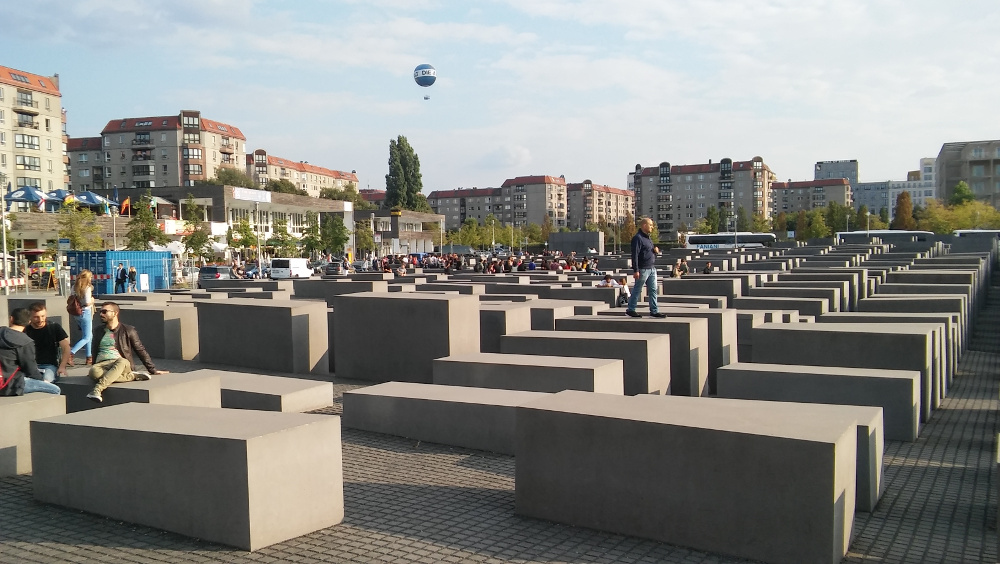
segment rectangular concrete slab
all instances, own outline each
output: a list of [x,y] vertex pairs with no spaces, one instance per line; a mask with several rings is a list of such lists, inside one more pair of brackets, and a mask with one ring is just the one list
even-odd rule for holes
[[201,369],[187,374],[199,376],[216,376],[220,379],[221,393],[221,408],[244,409],[265,411],[304,412],[328,407],[333,404],[333,384],[329,382],[210,369]]
[[623,361],[616,359],[602,359],[510,354],[480,353],[450,356],[434,360],[434,384],[554,393],[568,389],[620,395],[624,394]]
[[[33,489],[36,501],[64,506],[252,551],[338,524],[344,519],[344,508],[340,418],[335,416],[218,409],[181,406],[131,403],[32,422]],[[323,480],[291,479],[305,472]]]
[[61,378],[57,383],[66,399],[66,412],[71,413],[132,402],[216,408],[221,407],[221,384],[218,376],[192,373],[154,374],[151,380],[114,383],[103,392],[103,403],[97,403],[85,397],[91,391],[96,383],[88,376],[74,376]]
[[502,335],[527,331],[531,329],[531,311],[520,302],[498,304],[480,303],[480,352],[489,353],[500,353],[500,340]]
[[20,474],[31,473],[31,452],[30,421],[66,414],[66,396],[43,393],[30,393],[22,396],[10,396],[0,397],[0,478]]

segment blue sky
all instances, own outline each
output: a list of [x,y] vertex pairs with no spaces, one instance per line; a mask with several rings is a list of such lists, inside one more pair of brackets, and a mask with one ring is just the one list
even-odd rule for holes
[[[0,3],[0,64],[39,74],[59,73],[71,137],[95,136],[113,118],[176,114],[182,109],[200,109],[205,117],[241,127],[251,149],[340,170],[356,170],[362,187],[383,188],[389,140],[404,134],[420,156],[425,190],[494,186],[517,175],[545,174],[623,187],[634,165],[687,164],[762,156],[780,179],[809,180],[816,160],[859,159],[861,181],[904,179],[921,157],[936,156],[943,142],[998,138],[997,95],[1000,90],[1000,5],[994,0],[969,0],[959,3],[922,0],[628,0],[482,0],[474,3],[426,0],[37,0]],[[437,67],[438,82],[425,90],[412,82],[412,68],[425,61]]]

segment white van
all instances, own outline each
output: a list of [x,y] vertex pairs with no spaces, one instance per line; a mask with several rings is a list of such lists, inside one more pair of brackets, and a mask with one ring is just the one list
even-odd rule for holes
[[270,278],[275,279],[304,278],[309,278],[313,273],[312,269],[309,267],[308,260],[304,258],[275,258],[271,260],[270,273]]

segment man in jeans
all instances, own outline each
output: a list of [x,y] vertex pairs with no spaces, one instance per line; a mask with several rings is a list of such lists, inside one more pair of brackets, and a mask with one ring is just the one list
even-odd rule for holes
[[67,367],[72,357],[69,336],[59,323],[48,320],[45,301],[31,303],[28,309],[31,313],[30,324],[22,331],[33,340],[35,345],[36,362],[45,382],[57,382],[60,377],[67,375]]
[[[94,363],[88,374],[96,383],[94,389],[86,397],[98,403],[103,402],[102,392],[113,383],[137,380],[149,380],[152,374],[164,374],[167,370],[157,370],[141,342],[135,328],[119,321],[120,308],[115,302],[106,302],[99,308],[99,314],[105,326],[97,345]],[[137,355],[149,372],[148,374],[134,372],[133,352]]]
[[654,261],[659,250],[653,243],[649,235],[653,227],[653,222],[649,217],[640,221],[639,230],[631,241],[631,259],[635,283],[630,297],[626,314],[631,317],[641,317],[636,308],[643,286],[647,286],[649,297],[649,304],[651,316],[657,318],[663,318],[667,315],[658,311],[657,292],[657,279]]

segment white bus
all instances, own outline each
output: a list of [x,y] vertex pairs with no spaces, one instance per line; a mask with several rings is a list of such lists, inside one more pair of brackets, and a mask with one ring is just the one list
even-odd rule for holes
[[878,237],[888,243],[895,242],[926,241],[936,236],[933,232],[929,231],[903,230],[895,230],[888,229],[884,230],[861,230],[835,233],[835,240],[836,244],[840,244],[852,242],[864,242],[873,237]]
[[953,231],[953,235],[959,237],[970,237],[975,236],[1000,238],[1000,230],[990,229],[962,229]]
[[776,235],[772,233],[737,232],[708,234],[690,233],[686,233],[686,248],[693,249],[742,248],[756,248],[768,246],[772,246],[776,240]]

